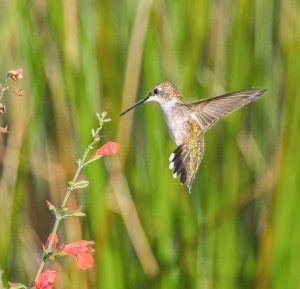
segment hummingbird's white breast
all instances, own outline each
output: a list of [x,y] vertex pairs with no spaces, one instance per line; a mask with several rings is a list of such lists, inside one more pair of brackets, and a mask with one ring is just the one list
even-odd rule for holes
[[177,146],[181,145],[184,141],[184,137],[186,134],[187,130],[189,126],[188,124],[189,116],[188,109],[186,105],[182,103],[178,103],[177,101],[169,101],[165,103],[160,103],[160,105],[164,113],[169,129],[174,140]]

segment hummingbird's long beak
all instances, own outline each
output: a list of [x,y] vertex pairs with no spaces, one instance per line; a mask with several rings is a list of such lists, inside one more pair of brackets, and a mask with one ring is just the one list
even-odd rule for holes
[[132,106],[126,110],[122,113],[119,115],[122,116],[131,110],[144,103],[150,96],[150,94],[149,94],[144,98],[142,99]]

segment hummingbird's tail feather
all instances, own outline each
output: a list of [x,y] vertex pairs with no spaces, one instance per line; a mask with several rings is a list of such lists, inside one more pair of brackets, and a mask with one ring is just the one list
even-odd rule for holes
[[169,159],[170,163],[169,168],[173,170],[174,168],[173,175],[176,179],[179,175],[181,184],[186,184],[190,193],[195,176],[197,172],[203,156],[204,150],[204,137],[196,123],[192,123],[188,138],[187,138],[185,143],[177,147],[171,155]]
[[194,112],[193,118],[196,120],[201,129],[201,130],[205,131],[211,127],[215,122],[229,113],[255,100],[264,94],[266,90],[264,90],[253,88],[248,89],[223,95],[206,99],[194,103],[188,104]]
[[170,163],[169,167],[170,169],[174,169],[173,175],[175,179],[178,176],[180,176],[181,180],[181,184],[182,182],[184,184],[186,180],[186,166],[189,160],[189,155],[187,151],[185,150],[183,145],[179,146],[178,146],[175,151],[171,154],[170,159]]

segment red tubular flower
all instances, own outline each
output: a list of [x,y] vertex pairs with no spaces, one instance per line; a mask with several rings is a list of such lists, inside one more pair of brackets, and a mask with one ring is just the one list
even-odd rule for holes
[[52,284],[54,281],[56,277],[56,271],[54,270],[50,270],[48,269],[41,273],[35,281],[34,283],[34,287],[38,289],[52,289]]
[[[58,238],[56,234],[55,234],[52,246],[52,249],[56,249],[57,244],[58,242]],[[45,246],[47,248],[52,237],[52,233],[50,233],[47,239],[47,242]]]
[[116,154],[118,152],[120,145],[118,143],[114,142],[108,142],[101,147],[95,152],[94,156],[103,156]]
[[14,70],[8,71],[7,76],[8,78],[9,76],[12,80],[16,81],[23,78],[23,69],[21,68],[19,68]]
[[95,241],[90,241],[82,240],[77,242],[62,246],[60,250],[66,254],[71,255],[76,257],[77,264],[81,269],[85,270],[93,266],[93,259],[92,255],[89,254],[95,251],[94,250],[93,248],[88,247],[88,245],[93,245]]

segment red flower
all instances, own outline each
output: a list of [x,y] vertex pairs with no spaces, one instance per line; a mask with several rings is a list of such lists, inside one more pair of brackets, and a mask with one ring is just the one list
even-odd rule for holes
[[95,241],[90,241],[82,240],[77,242],[62,246],[60,250],[66,254],[71,255],[76,257],[77,263],[80,268],[84,270],[93,266],[93,259],[92,255],[89,254],[95,251],[94,250],[93,248],[88,247],[88,245],[93,245]]
[[21,68],[19,68],[15,70],[8,71],[7,76],[8,78],[9,76],[12,80],[16,81],[23,78],[23,69]]
[[52,289],[52,284],[54,281],[56,277],[56,271],[54,270],[44,270],[46,271],[42,272],[34,282],[34,287],[38,289]]
[[101,147],[95,152],[94,156],[103,156],[115,154],[118,152],[120,145],[118,143],[114,142],[108,142]]
[[[56,234],[55,234],[52,245],[52,249],[56,249],[57,244],[58,242],[58,238]],[[47,242],[45,246],[47,248],[49,244],[52,237],[52,233],[50,233],[47,239]]]

